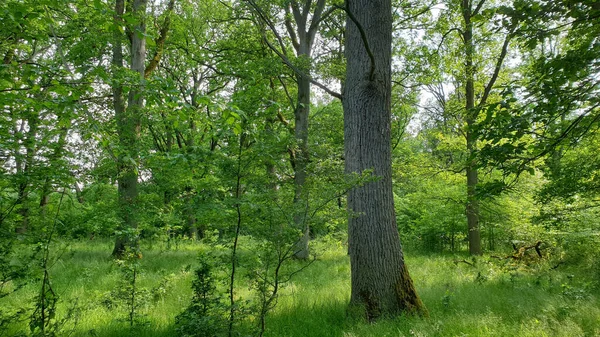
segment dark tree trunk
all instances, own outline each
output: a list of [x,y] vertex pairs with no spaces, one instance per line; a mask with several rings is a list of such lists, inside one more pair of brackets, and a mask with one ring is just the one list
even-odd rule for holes
[[[395,315],[402,312],[413,313],[425,313],[426,309],[417,294],[405,264],[397,228],[392,189],[391,146],[391,66],[392,12],[390,0],[346,0],[348,15],[346,26],[346,49],[347,67],[343,98],[345,149],[345,169],[347,174],[360,174],[370,169],[377,180],[352,189],[348,195],[349,227],[349,249],[351,264],[351,311],[357,308],[370,320],[386,315]],[[360,36],[363,30],[365,40]]]
[[470,0],[463,0],[462,5],[463,17],[465,25],[465,29],[463,33],[463,38],[465,49],[465,67],[466,83],[465,88],[466,102],[465,106],[466,110],[466,120],[467,126],[466,141],[467,145],[468,161],[466,169],[467,187],[467,199],[466,212],[468,228],[468,232],[469,250],[471,255],[482,255],[479,221],[479,203],[476,193],[476,187],[478,183],[478,173],[477,164],[474,158],[477,150],[477,137],[472,130],[478,114],[475,105],[474,76],[475,71],[473,61],[474,48],[473,37],[473,27],[471,21],[471,4]]

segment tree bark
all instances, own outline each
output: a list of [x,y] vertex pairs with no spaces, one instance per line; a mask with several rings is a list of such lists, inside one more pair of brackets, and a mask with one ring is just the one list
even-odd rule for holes
[[[129,91],[127,108],[123,101],[123,87],[118,78],[113,87],[113,103],[115,110],[115,117],[117,121],[117,131],[119,139],[120,151],[118,166],[119,175],[118,182],[119,213],[122,221],[122,227],[117,236],[112,255],[116,257],[121,257],[127,249],[137,251],[137,208],[138,190],[137,181],[138,177],[137,162],[139,157],[138,150],[140,136],[141,120],[140,116],[144,101],[142,88],[144,76],[146,51],[145,35],[145,12],[147,0],[135,0],[131,11],[137,22],[132,30],[131,39],[131,70],[139,74],[139,82],[132,85]],[[113,66],[118,69],[123,67],[122,37],[117,31],[113,48]],[[115,10],[115,20],[118,24],[122,24],[121,20],[124,10],[124,0],[117,0]]]
[[309,161],[308,138],[309,123],[308,119],[310,111],[310,81],[305,77],[297,75],[298,93],[295,115],[295,135],[297,144],[297,148],[294,167],[295,171],[294,181],[295,185],[294,202],[294,222],[297,228],[301,229],[302,235],[296,246],[295,257],[299,259],[308,259],[310,251],[309,252],[310,228],[306,216],[307,210],[308,196],[306,195],[305,186],[307,175],[307,166]]
[[346,45],[347,70],[343,96],[345,151],[345,170],[347,174],[361,174],[370,169],[377,180],[352,189],[348,194],[349,222],[348,226],[351,267],[351,310],[357,309],[371,321],[383,315],[395,315],[402,312],[426,314],[426,309],[417,294],[405,264],[397,227],[392,190],[391,143],[391,65],[392,13],[390,0],[347,0]]
[[463,0],[461,6],[465,27],[463,34],[463,38],[465,49],[465,73],[466,77],[465,94],[466,121],[467,127],[466,137],[468,160],[466,169],[467,187],[467,200],[466,211],[468,230],[469,251],[471,255],[482,255],[479,221],[479,203],[476,193],[476,187],[478,183],[478,173],[477,164],[474,158],[477,150],[477,137],[472,130],[478,114],[475,105],[474,76],[475,71],[473,61],[474,48],[473,37],[473,28],[471,20],[471,0]]

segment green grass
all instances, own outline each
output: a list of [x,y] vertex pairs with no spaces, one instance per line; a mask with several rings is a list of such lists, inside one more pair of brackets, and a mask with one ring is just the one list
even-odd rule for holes
[[[454,262],[466,256],[406,254],[408,266],[420,294],[430,313],[430,318],[400,317],[370,323],[353,321],[347,318],[345,310],[350,296],[349,276],[349,261],[342,246],[317,243],[317,250],[321,252],[317,261],[293,279],[282,291],[276,309],[269,315],[266,336],[324,336],[354,337],[371,336],[593,336],[600,336],[600,302],[590,285],[591,275],[577,275],[578,270],[563,266],[551,271],[547,263],[525,265],[491,262],[484,258],[479,260],[476,267]],[[111,292],[120,287],[121,270],[109,257],[111,242],[82,241],[69,243],[68,249],[53,249],[62,254],[51,270],[52,284],[61,299],[58,316],[63,315],[76,299],[80,317],[75,326],[71,319],[64,331],[74,328],[72,336],[134,336],[126,321],[127,313],[123,307],[106,307]],[[175,336],[174,317],[188,305],[191,295],[191,281],[197,256],[202,246],[187,243],[179,245],[178,249],[164,250],[164,246],[156,244],[152,249],[144,245],[138,287],[146,290],[146,299],[139,311],[144,323],[134,331],[136,336]],[[39,282],[33,281],[24,288],[0,301],[0,308],[32,308],[33,299],[39,290]],[[28,331],[26,322],[14,322],[8,336]],[[239,294],[245,294],[247,290],[240,288]]]

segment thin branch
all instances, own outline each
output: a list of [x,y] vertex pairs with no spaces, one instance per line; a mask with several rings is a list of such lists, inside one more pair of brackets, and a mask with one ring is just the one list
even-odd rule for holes
[[281,83],[287,98],[288,98],[290,105],[295,112],[296,108],[296,107],[293,99],[288,90],[287,86],[281,77],[282,76],[278,76],[278,79],[280,83]]
[[174,7],[175,0],[170,0],[167,7],[164,21],[162,26],[158,37],[155,41],[156,47],[154,54],[149,63],[146,67],[144,73],[144,77],[148,78],[158,65],[162,57],[164,46],[170,27],[171,19],[170,17]]
[[473,11],[471,15],[471,17],[473,17],[477,15],[486,1],[487,0],[480,0],[476,7]]
[[[251,6],[258,15],[263,22],[267,24],[275,36],[281,48],[281,54],[287,56],[287,50],[283,41],[281,37],[277,32],[276,28],[272,21],[268,18],[259,6],[252,0],[246,0]],[[266,38],[266,34],[263,30],[261,32],[266,43],[270,45],[271,49],[275,50],[270,44]]]
[[62,46],[55,32],[54,25],[53,26],[54,21],[47,7],[48,6],[44,6],[45,11],[47,15],[49,23],[49,27],[57,45],[57,50],[58,52],[64,67],[69,73],[73,73],[73,72],[67,62],[66,59]]
[[499,73],[502,67],[503,63],[508,51],[508,47],[511,40],[514,35],[514,25],[506,36],[502,48],[501,53],[498,57],[494,71],[493,75],[485,88],[483,95],[479,103],[479,109],[485,105],[491,91],[499,75]]
[[299,76],[307,78],[310,82],[323,90],[332,96],[342,100],[342,95],[328,88],[323,84],[319,82],[310,76],[306,74],[297,67],[293,65],[289,59],[273,46],[263,33],[263,38],[271,50],[273,50],[282,60],[287,66]]
[[311,29],[313,24],[320,25],[320,23],[326,20],[335,10],[339,9],[339,8],[335,6],[331,6],[327,11],[323,12],[323,13],[319,19],[320,20],[315,20],[314,18],[311,24]]
[[432,1],[429,5],[425,6],[422,10],[415,14],[411,16],[404,18],[396,24],[394,28],[396,29],[405,23],[413,20],[429,11],[436,5],[436,1]]
[[[303,23],[305,24],[307,21],[310,10],[310,8],[312,4],[312,0],[305,0],[305,3],[303,9],[302,15]],[[324,0],[320,0],[318,1],[322,1]]]
[[[266,23],[275,36],[279,43],[281,47],[281,51],[276,48],[269,40],[266,35],[266,32],[262,31],[261,33],[265,42],[271,50],[277,54],[283,62],[299,76],[303,77],[307,79],[313,84],[332,96],[342,100],[342,95],[328,88],[323,84],[319,82],[301,70],[297,67],[288,59],[286,50],[282,39],[278,33],[274,25],[266,16],[263,12],[256,4],[253,0],[246,0],[256,12],[262,21]],[[294,7],[295,1],[292,1],[292,9],[297,8],[297,3]]]
[[297,38],[296,33],[289,17],[291,14],[289,10],[289,7],[285,6],[286,17],[284,22],[289,35],[290,35],[291,41],[293,46],[297,53],[298,53],[300,49],[300,45]]
[[[322,16],[325,5],[325,0],[318,0],[317,5],[312,18],[310,26],[307,32],[308,37],[310,40],[310,45],[312,45],[317,30],[321,21],[321,16]],[[332,10],[336,7],[333,7],[328,10]]]
[[441,40],[438,46],[437,50],[439,51],[444,41],[449,34],[454,31],[458,31],[459,33],[459,37],[460,35],[461,39],[464,33],[460,28],[456,27],[454,27],[448,31],[443,35]]

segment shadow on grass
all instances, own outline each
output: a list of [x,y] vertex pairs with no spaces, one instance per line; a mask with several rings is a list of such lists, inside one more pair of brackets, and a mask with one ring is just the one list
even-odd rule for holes
[[148,326],[142,326],[131,328],[124,322],[122,323],[115,323],[83,331],[77,331],[69,336],[78,337],[125,337],[123,336],[132,337],[168,337],[177,336],[174,327],[169,326],[160,328]]
[[[332,336],[355,337],[366,336],[512,336],[600,336],[600,302],[593,294],[593,290],[575,282],[571,285],[567,284],[571,277],[555,272],[536,274],[519,273],[513,270],[504,270],[482,263],[476,268],[454,264],[455,256],[412,256],[409,262],[418,290],[430,313],[428,318],[400,316],[369,323],[351,321],[345,316],[349,295],[349,286],[341,287],[340,282],[349,283],[349,276],[330,277],[332,268],[340,268],[339,263],[348,263],[342,258],[324,261],[315,267],[310,273],[297,280],[301,285],[287,298],[282,298],[281,304],[269,318],[267,336]],[[317,279],[320,272],[328,276]]]

